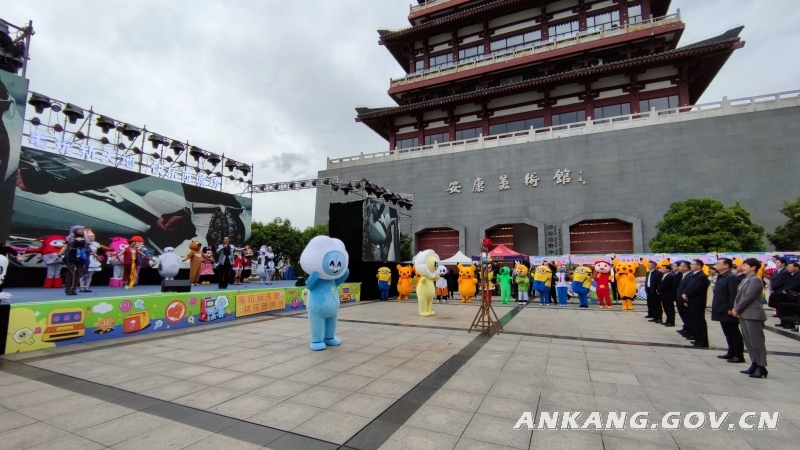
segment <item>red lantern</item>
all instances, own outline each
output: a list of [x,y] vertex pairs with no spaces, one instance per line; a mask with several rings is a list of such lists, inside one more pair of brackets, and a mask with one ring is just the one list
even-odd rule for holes
[[487,248],[491,246],[492,244],[491,240],[488,238],[484,238],[482,241],[482,246]]

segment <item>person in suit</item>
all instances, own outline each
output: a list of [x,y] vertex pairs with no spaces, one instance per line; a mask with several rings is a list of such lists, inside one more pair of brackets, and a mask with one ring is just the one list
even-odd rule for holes
[[710,282],[707,276],[703,273],[702,269],[705,264],[700,259],[695,259],[691,263],[690,267],[692,274],[685,286],[681,296],[691,318],[692,328],[695,339],[691,344],[695,347],[709,348],[709,345],[705,312],[707,304],[708,290]]
[[794,262],[787,265],[786,267],[791,276],[785,285],[782,293],[785,297],[784,301],[780,302],[777,307],[777,316],[782,320],[776,326],[784,328],[793,328],[794,324],[783,320],[782,318],[792,316],[796,317],[800,316],[800,263]]
[[776,265],[776,269],[770,278],[770,288],[769,307],[776,309],[779,303],[786,301],[788,295],[784,294],[785,286],[791,278],[791,273],[786,269],[787,261],[785,257],[772,257]]
[[675,305],[674,300],[676,297],[677,282],[678,276],[677,265],[674,266],[674,271],[672,266],[665,264],[660,269],[662,272],[662,278],[656,291],[663,310],[665,315],[664,326],[671,327],[675,327]]
[[677,312],[683,323],[683,327],[679,330],[676,331],[689,340],[694,339],[693,328],[691,325],[691,317],[688,312],[688,308],[684,306],[684,302],[682,297],[687,283],[692,274],[689,269],[689,262],[685,261],[678,261],[677,264],[678,270],[676,277],[677,285],[675,291],[676,294],[675,299]]
[[648,271],[645,282],[645,289],[647,297],[648,314],[644,317],[650,319],[649,322],[661,324],[663,315],[660,298],[658,292],[658,288],[664,275],[658,270],[657,264],[653,261],[648,262]]
[[218,287],[221,289],[227,289],[231,278],[232,265],[234,256],[234,247],[230,245],[230,240],[227,236],[223,238],[223,243],[218,245],[216,252],[217,264]]
[[762,265],[756,258],[749,258],[742,263],[743,272],[746,276],[745,280],[740,283],[737,294],[731,314],[740,321],[743,338],[751,360],[751,367],[741,372],[753,378],[766,378],[768,374],[764,333],[764,324],[767,319],[764,309],[760,302],[765,283],[758,277],[758,271]]
[[726,353],[717,357],[732,363],[745,363],[743,355],[744,346],[738,320],[730,314],[733,309],[740,281],[732,271],[733,262],[728,258],[720,258],[715,265],[718,273],[713,291],[713,297],[711,311],[711,319],[720,323],[723,332],[726,338],[728,348]]

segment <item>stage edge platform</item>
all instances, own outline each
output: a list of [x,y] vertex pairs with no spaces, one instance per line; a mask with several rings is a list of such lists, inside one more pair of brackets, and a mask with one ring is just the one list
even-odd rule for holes
[[[231,287],[226,290],[200,286],[193,292],[181,293],[152,292],[155,287],[143,286],[130,290],[114,289],[103,297],[74,297],[45,301],[22,302],[0,305],[0,329],[6,330],[6,337],[0,344],[0,354],[16,353],[109,339],[134,334],[155,332],[201,326],[205,324],[232,321],[240,318],[285,311],[305,309],[303,287],[286,287],[252,284]],[[345,283],[338,287],[342,303],[360,301],[361,283]]]

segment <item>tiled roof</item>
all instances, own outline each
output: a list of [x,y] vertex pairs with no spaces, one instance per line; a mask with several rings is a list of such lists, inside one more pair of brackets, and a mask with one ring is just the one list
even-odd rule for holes
[[383,30],[378,31],[382,41],[387,42],[399,39],[411,34],[414,34],[444,24],[460,19],[482,14],[504,6],[522,3],[526,0],[496,0],[491,2],[464,9],[454,13],[438,18],[434,20],[410,27],[395,31]]
[[481,97],[493,97],[507,92],[511,92],[539,85],[592,74],[598,74],[616,70],[645,62],[655,62],[698,53],[708,52],[731,46],[740,41],[739,35],[744,27],[740,26],[714,37],[682,47],[656,54],[632,58],[599,66],[568,71],[544,76],[505,85],[467,93],[453,95],[406,105],[387,108],[372,109],[366,108],[361,109],[363,112],[357,110],[358,114],[357,120],[374,119],[397,114],[427,109],[433,106],[450,104],[455,101],[469,100]]

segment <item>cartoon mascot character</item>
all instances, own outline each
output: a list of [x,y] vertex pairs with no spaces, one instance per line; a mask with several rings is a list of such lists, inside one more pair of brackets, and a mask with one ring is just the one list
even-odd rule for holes
[[432,309],[432,302],[436,292],[435,285],[435,281],[439,279],[439,256],[432,250],[426,250],[421,252],[415,257],[414,264],[415,271],[419,277],[418,285],[416,290],[419,308],[419,315],[425,317],[434,315],[436,313]]
[[341,301],[338,292],[338,287],[345,282],[349,274],[348,264],[349,256],[342,241],[326,236],[317,236],[311,240],[302,253],[300,259],[300,265],[309,276],[305,283],[309,293],[307,305],[308,316],[311,333],[311,341],[310,348],[315,351],[323,350],[328,346],[338,346],[342,342],[335,335],[338,313]]
[[459,263],[457,266],[459,270],[459,277],[458,281],[459,287],[459,293],[461,297],[461,303],[472,303],[472,298],[476,295],[478,279],[475,276],[476,266],[474,265],[464,266]]

